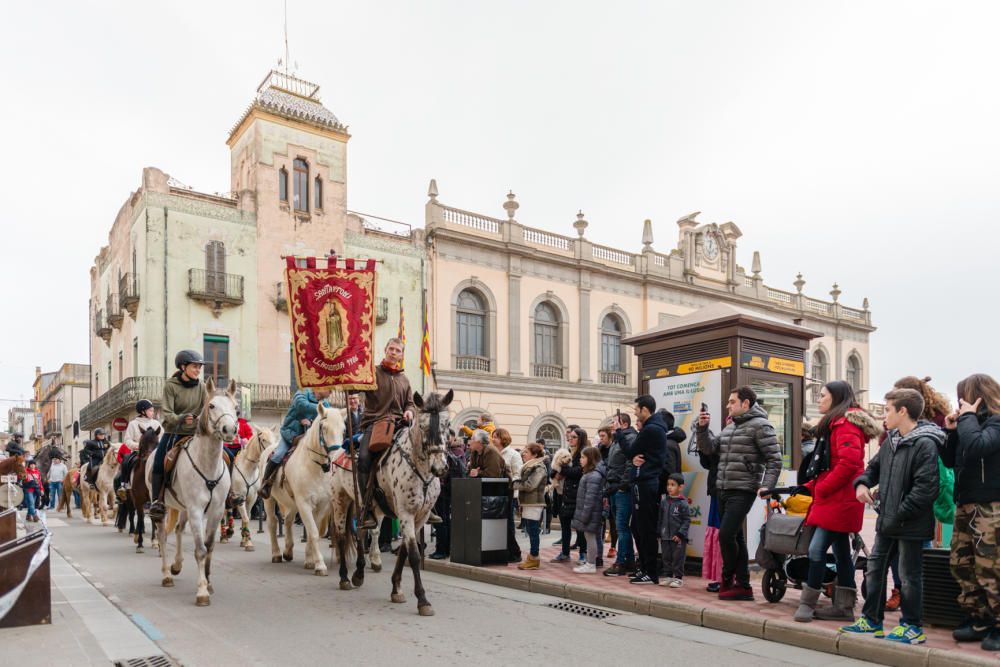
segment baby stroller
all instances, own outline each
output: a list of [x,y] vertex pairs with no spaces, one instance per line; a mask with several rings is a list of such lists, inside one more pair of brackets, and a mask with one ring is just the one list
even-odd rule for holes
[[[812,531],[804,525],[805,516],[795,516],[787,512],[780,494],[795,494],[795,488],[776,488],[771,491],[767,521],[761,529],[761,537],[756,556],[757,564],[764,569],[762,591],[768,602],[777,603],[783,598],[789,585],[800,590],[807,577],[809,563],[808,549]],[[865,571],[869,551],[860,534],[851,534],[851,555],[855,570]],[[823,589],[828,598],[832,596],[832,588],[836,579],[836,568],[833,553],[827,553],[827,570],[824,578]],[[863,598],[868,594],[862,577],[861,594]]]

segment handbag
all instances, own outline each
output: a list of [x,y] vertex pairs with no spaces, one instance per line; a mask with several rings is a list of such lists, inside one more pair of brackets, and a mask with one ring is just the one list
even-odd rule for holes
[[805,525],[806,516],[796,516],[785,514],[771,514],[765,524],[764,545],[767,550],[775,554],[788,555],[803,555],[807,553],[816,526]]
[[369,442],[369,451],[373,453],[379,453],[390,447],[393,441],[395,430],[395,422],[391,419],[386,419],[375,422],[372,426],[372,430]]

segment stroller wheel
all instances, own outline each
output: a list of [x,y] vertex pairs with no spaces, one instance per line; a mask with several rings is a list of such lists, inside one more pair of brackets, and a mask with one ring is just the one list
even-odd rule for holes
[[766,600],[771,603],[777,603],[784,597],[787,586],[787,579],[783,571],[769,570],[764,571],[762,582],[762,591]]

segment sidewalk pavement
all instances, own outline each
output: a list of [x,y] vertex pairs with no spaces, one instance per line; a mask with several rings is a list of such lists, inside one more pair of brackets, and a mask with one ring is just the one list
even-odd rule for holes
[[[577,551],[569,562],[556,564],[548,562],[561,551],[559,547],[545,545],[558,537],[554,530],[549,536],[544,536],[540,556],[542,563],[540,570],[519,571],[515,564],[477,567],[427,559],[426,570],[527,591],[565,598],[584,604],[602,606],[741,634],[848,657],[902,667],[976,665],[1000,665],[1000,654],[982,651],[978,643],[960,644],[951,639],[951,630],[926,626],[927,643],[917,646],[901,645],[875,638],[846,635],[836,630],[845,623],[814,620],[810,623],[797,623],[791,619],[798,604],[799,591],[790,588],[781,602],[768,604],[760,590],[760,573],[756,574],[753,584],[756,598],[754,602],[724,602],[705,590],[707,581],[699,577],[685,576],[683,588],[673,589],[662,586],[637,586],[629,584],[627,577],[605,577],[600,573],[583,575],[572,572],[577,563]],[[888,631],[898,623],[899,612],[887,612],[885,626]],[[519,538],[524,555],[528,553],[526,543]],[[830,604],[830,599],[823,597],[820,604]],[[611,564],[606,558],[605,567]]]
[[[93,581],[90,573],[77,569],[72,561],[62,556],[55,548],[50,548],[50,569],[52,584],[52,624],[0,629],[0,640],[3,646],[3,663],[10,665],[57,665],[64,667],[99,665],[103,667],[116,661],[163,656],[163,651],[140,628],[143,618],[126,616],[114,603],[114,596],[106,597],[102,592],[103,584]],[[55,516],[45,522],[53,528],[67,524]],[[26,524],[28,533],[41,529],[43,524]]]

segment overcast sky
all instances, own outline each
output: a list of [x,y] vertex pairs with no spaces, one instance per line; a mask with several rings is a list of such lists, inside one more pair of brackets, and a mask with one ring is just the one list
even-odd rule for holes
[[[697,210],[701,221],[733,221],[743,230],[738,262],[749,268],[753,250],[760,250],[766,284],[789,290],[801,270],[808,294],[825,299],[834,281],[840,282],[842,303],[857,307],[869,296],[877,331],[872,338],[872,397],[877,400],[899,375],[929,375],[950,396],[958,379],[974,371],[1000,375],[994,336],[1000,169],[1000,92],[998,84],[1000,4],[993,2],[500,2],[288,2],[290,51],[300,76],[322,85],[322,102],[350,127],[348,207],[421,225],[427,181],[437,178],[441,202],[498,216],[508,188],[517,193],[521,223],[567,234],[578,208],[585,212],[592,241],[640,250],[643,218],[654,220],[655,249],[667,251],[676,244],[676,219]],[[87,359],[89,268],[144,166],[157,166],[188,185],[209,192],[230,190],[227,134],[283,51],[281,2],[74,2],[11,3],[0,26],[3,71],[0,265],[6,320],[0,328],[0,399],[29,398],[36,364],[47,371]]]

